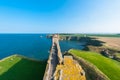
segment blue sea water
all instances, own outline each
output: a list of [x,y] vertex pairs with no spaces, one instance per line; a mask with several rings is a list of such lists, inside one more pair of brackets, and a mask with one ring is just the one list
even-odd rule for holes
[[[52,43],[51,39],[46,38],[46,35],[48,34],[0,34],[0,59],[2,59],[6,57],[14,54],[18,54],[31,58],[39,60],[47,59],[49,55],[49,51],[51,46],[51,41]],[[80,45],[81,44],[76,42],[70,41],[60,41],[60,44],[62,52],[69,50],[71,48],[75,48],[80,49],[83,47]]]

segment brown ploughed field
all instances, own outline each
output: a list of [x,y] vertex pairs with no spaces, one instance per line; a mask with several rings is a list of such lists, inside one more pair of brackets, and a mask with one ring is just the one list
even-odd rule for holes
[[96,37],[98,41],[99,40],[105,42],[105,43],[102,44],[106,46],[107,46],[107,47],[120,50],[120,38],[112,37]]

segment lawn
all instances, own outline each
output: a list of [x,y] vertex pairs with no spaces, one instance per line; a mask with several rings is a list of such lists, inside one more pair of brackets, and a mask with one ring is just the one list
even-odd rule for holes
[[69,52],[76,56],[80,57],[86,60],[94,65],[99,69],[112,80],[120,80],[120,62],[118,62],[114,60],[107,58],[98,53],[84,51],[76,50],[72,49],[70,50],[69,51]]
[[31,60],[22,56],[14,55],[12,56],[10,56],[4,59],[0,60],[0,80],[42,80],[44,73],[46,65],[46,62],[44,61],[39,61]]

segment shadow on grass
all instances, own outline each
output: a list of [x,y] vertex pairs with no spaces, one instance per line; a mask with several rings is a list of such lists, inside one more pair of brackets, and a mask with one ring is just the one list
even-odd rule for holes
[[20,61],[13,66],[6,72],[5,72],[1,75],[0,76],[0,80],[42,80],[43,78],[44,73],[46,65],[46,62],[34,61],[25,59],[21,59]]

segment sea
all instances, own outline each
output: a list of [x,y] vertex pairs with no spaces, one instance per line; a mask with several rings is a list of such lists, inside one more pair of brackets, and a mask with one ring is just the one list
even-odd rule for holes
[[[26,57],[31,58],[37,60],[44,60],[48,59],[50,47],[51,47],[52,42],[50,38],[47,38],[47,35],[49,34],[0,34],[0,59],[2,59],[9,56],[16,54],[25,56]],[[77,41],[68,41],[62,40],[64,41],[60,41],[60,45],[62,53],[65,53],[63,52],[67,51],[72,48],[77,49],[82,49],[84,47],[81,42]]]

